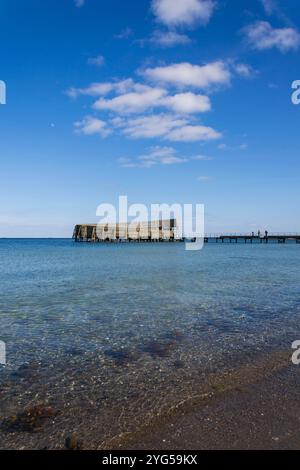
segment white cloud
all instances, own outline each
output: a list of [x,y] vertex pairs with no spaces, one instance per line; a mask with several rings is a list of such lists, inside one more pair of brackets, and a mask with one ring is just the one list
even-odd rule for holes
[[101,137],[105,137],[111,133],[111,132],[107,127],[107,123],[99,119],[90,116],[86,116],[82,121],[75,122],[74,126],[76,132],[81,134],[88,135],[93,135],[97,134],[101,136]]
[[112,82],[93,83],[85,88],[76,88],[72,87],[65,93],[72,98],[76,98],[81,95],[86,96],[104,96],[112,91],[116,91],[118,93],[125,93],[131,90],[135,85],[132,79],[120,80],[122,81]]
[[189,142],[214,140],[220,138],[221,134],[213,129],[213,128],[200,125],[195,125],[189,120],[176,115],[166,114],[156,114],[158,115],[144,116],[126,120],[118,121],[117,127],[121,128],[123,133],[127,136],[133,138],[163,138],[161,139],[177,142]]
[[276,47],[282,52],[294,49],[298,49],[300,45],[300,35],[296,29],[290,27],[282,28],[273,28],[269,22],[263,21],[259,21],[255,23],[250,25],[244,30],[246,34],[247,38],[249,42],[255,49],[262,50],[270,49]]
[[197,95],[191,92],[172,95],[168,95],[168,92],[164,89],[151,87],[140,84],[133,84],[133,90],[128,93],[124,93],[109,99],[100,98],[94,103],[93,108],[97,110],[108,110],[122,114],[139,113],[148,109],[161,108],[167,108],[177,113],[197,113],[209,111],[211,107],[210,99],[206,96],[202,95]]
[[123,167],[131,168],[135,167],[146,168],[150,168],[156,165],[170,165],[184,163],[188,161],[187,157],[182,157],[177,155],[176,150],[172,147],[166,147],[156,146],[151,148],[150,148],[149,152],[143,155],[137,157],[136,162],[130,159],[124,158],[119,159],[119,161]]
[[132,113],[141,112],[147,109],[158,105],[162,97],[163,97],[168,93],[164,90],[159,88],[153,88],[141,85],[140,87],[136,87],[137,91],[119,95],[111,99],[107,99],[101,98],[94,103],[93,107],[97,110],[109,110],[120,113]]
[[229,145],[225,143],[221,143],[218,147],[219,150],[246,150],[248,148],[248,144],[246,143],[244,143],[236,145]]
[[185,45],[190,43],[191,41],[189,37],[187,35],[178,33],[173,31],[154,31],[150,39],[150,42],[155,45],[164,48],[172,47],[176,45]]
[[[114,118],[106,122],[100,119],[90,116],[85,117],[83,120],[74,123],[75,132],[86,135],[93,135],[97,134],[102,137],[106,137],[115,130],[117,130],[127,137],[136,139],[161,138],[161,139],[176,142],[190,142],[215,140],[221,138],[222,134],[210,127],[202,125],[198,125],[189,119],[177,115],[160,113],[162,114],[144,115],[133,118],[119,117]],[[209,159],[208,157],[200,156],[195,156],[191,159],[200,160]],[[109,122],[111,127],[107,126]]]
[[169,107],[178,113],[196,113],[210,111],[211,107],[210,99],[204,95],[197,95],[191,92],[186,92],[188,93],[183,93],[177,94],[173,96],[166,97],[163,101],[167,107]]
[[230,83],[231,73],[226,63],[222,61],[217,61],[201,66],[192,64],[187,62],[183,63],[172,64],[172,65],[146,69],[143,73],[146,77],[152,80],[180,86],[192,86],[198,88],[208,88],[213,85],[226,85]]
[[[172,147],[166,146],[155,146],[150,148],[148,152],[135,158],[135,159],[125,157],[119,158],[119,162],[122,167],[131,168],[150,168],[156,165],[168,165],[179,164],[189,162],[193,160],[210,160],[213,158],[203,155],[198,155],[189,157],[178,155],[176,149]],[[211,178],[203,176],[198,178],[200,181],[205,181]]]
[[237,74],[245,78],[250,78],[257,74],[257,73],[250,65],[243,63],[237,63],[234,68]]
[[157,114],[159,115],[143,116],[127,120],[124,120],[122,125],[123,129],[123,133],[128,136],[134,138],[146,138],[163,137],[167,135],[171,131],[176,128],[181,127],[187,124],[189,122],[187,120],[176,116],[163,114]]
[[81,8],[85,3],[85,0],[74,0],[75,5],[77,8]]
[[88,64],[91,65],[100,66],[104,65],[105,60],[103,56],[101,55],[97,55],[99,56],[89,58],[88,60]]
[[213,13],[215,2],[211,0],[152,0],[152,10],[158,21],[170,27],[185,26],[192,26],[198,23],[203,24],[207,24]]
[[113,88],[112,84],[110,83],[94,83],[89,86],[90,87],[84,88],[78,88],[72,87],[67,90],[66,93],[70,98],[76,98],[81,95],[92,96],[99,96],[108,94]]
[[[176,64],[166,67],[149,69],[145,72],[146,76],[163,77],[171,86],[152,86],[136,82],[132,79],[93,83],[85,88],[71,88],[66,93],[71,97],[88,96],[92,98],[96,98],[91,106],[96,111],[101,112],[104,118],[88,116],[74,124],[76,132],[87,135],[97,134],[105,137],[114,131],[129,138],[140,139],[159,139],[172,142],[204,142],[218,139],[222,136],[220,132],[211,127],[199,123],[193,115],[211,110],[211,103],[209,97],[203,94],[198,94],[188,90],[176,93],[170,91],[176,79],[176,85],[191,87],[206,88],[213,84],[230,83],[232,66],[219,61],[201,66],[193,65],[188,63]],[[175,163],[179,157],[175,155],[168,155],[168,161]],[[193,159],[202,160],[206,158],[197,154]],[[132,161],[123,163],[132,167]],[[243,68],[240,73],[247,73]],[[142,160],[138,165],[145,164]],[[135,117],[130,114],[137,114]],[[169,72],[173,71],[174,75]]]
[[199,125],[187,125],[173,130],[165,137],[169,140],[179,142],[187,142],[206,141],[215,140],[221,138],[221,134],[210,127]]

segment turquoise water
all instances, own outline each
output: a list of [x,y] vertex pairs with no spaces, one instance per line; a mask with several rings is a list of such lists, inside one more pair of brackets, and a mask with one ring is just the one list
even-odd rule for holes
[[31,360],[55,360],[77,351],[81,354],[96,351],[112,357],[124,348],[144,350],[151,341],[165,341],[175,335],[182,347],[195,351],[195,357],[223,354],[229,351],[241,351],[262,348],[277,341],[290,348],[290,340],[299,336],[300,303],[300,245],[227,245],[209,244],[200,252],[186,252],[183,244],[76,244],[69,240],[0,240],[0,339],[7,343],[7,369],[14,369]]

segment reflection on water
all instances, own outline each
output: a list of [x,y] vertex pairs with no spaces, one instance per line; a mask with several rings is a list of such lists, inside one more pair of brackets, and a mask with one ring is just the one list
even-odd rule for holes
[[[70,406],[96,410],[110,409],[111,404],[122,406],[132,400],[142,409],[150,413],[154,406],[164,406],[159,402],[184,393],[184,389],[197,377],[204,376],[208,372],[220,372],[227,367],[235,366],[244,354],[252,354],[278,346],[288,348],[297,335],[300,313],[300,247],[296,245],[208,245],[200,252],[186,252],[183,244],[75,244],[69,240],[0,240],[0,339],[5,341],[7,346],[7,367],[0,369],[0,379],[3,383],[1,415],[16,411],[16,407],[26,407],[29,399],[34,402],[35,396],[61,410]],[[20,415],[26,424],[27,410]],[[40,411],[35,408],[29,415]],[[120,422],[127,417],[125,412]]]

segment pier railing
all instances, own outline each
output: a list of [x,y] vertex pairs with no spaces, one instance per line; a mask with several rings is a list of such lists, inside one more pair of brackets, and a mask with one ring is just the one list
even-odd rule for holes
[[[240,238],[246,237],[261,238],[265,238],[266,236],[264,232],[259,235],[259,234],[246,233],[236,232],[227,232],[229,233],[223,232],[225,233],[209,233],[205,234],[206,239],[207,238],[212,238],[233,237],[242,237]],[[300,231],[299,233],[291,232],[268,232],[267,237],[286,237],[299,238],[300,236]]]

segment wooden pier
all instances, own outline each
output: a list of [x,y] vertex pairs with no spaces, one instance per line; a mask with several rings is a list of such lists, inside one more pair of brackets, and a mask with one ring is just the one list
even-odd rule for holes
[[234,234],[224,235],[222,234],[205,236],[205,243],[213,242],[218,243],[252,243],[250,244],[257,243],[264,244],[273,243],[284,244],[289,242],[300,243],[300,233],[290,234],[274,234],[270,233],[270,234],[262,236],[255,235],[241,234]]
[[[171,221],[163,221],[152,223],[137,224],[129,230],[127,226],[118,223],[113,230],[109,224],[98,225],[96,224],[79,224],[75,226],[73,236],[74,242],[109,243],[140,242],[181,242],[188,241],[184,238],[178,238],[176,235],[176,221],[172,219]],[[279,244],[294,243],[300,244],[300,233],[269,233],[266,231],[263,235],[259,234],[206,234],[204,238],[204,243],[239,244],[237,243],[250,244],[262,244],[275,243]]]

